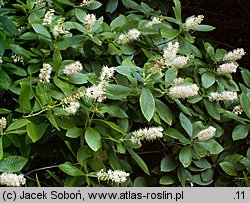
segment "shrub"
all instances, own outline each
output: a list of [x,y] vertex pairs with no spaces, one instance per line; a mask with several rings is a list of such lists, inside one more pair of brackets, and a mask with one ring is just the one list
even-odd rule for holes
[[[210,43],[199,38],[199,32],[213,31],[214,27],[202,24],[203,15],[193,16],[182,19],[180,0],[173,0],[173,13],[168,4],[161,7],[160,1],[151,6],[143,2],[110,0],[105,4],[91,0],[78,1],[64,0],[28,0],[5,2],[1,1],[0,16],[0,48],[1,60],[0,69],[1,113],[0,128],[0,158],[1,184],[10,185],[5,180],[22,173],[26,179],[27,186],[155,186],[163,185],[178,186],[249,186],[250,154],[249,142],[250,96],[250,73],[247,69],[240,67],[237,62],[245,53],[243,48],[229,51],[215,47]],[[236,82],[233,77],[238,68],[242,76]],[[20,182],[12,184],[17,186],[25,184],[20,174]]]

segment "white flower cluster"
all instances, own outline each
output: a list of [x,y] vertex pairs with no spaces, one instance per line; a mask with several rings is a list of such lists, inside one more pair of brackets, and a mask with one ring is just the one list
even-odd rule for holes
[[233,108],[233,113],[235,113],[237,115],[244,113],[243,112],[242,106],[240,105],[238,105]]
[[105,100],[106,98],[104,94],[105,94],[105,87],[108,85],[109,79],[113,77],[115,69],[114,67],[103,66],[102,69],[99,79],[100,79],[100,82],[96,85],[94,85],[86,89],[86,96],[90,98],[99,101],[97,102],[101,102]]
[[19,175],[11,173],[2,173],[0,176],[0,185],[3,185],[11,187],[20,187],[21,185],[25,185],[26,183],[26,179],[25,179],[23,174]]
[[184,79],[182,78],[175,78],[172,83],[173,83],[174,86],[178,85],[184,82]]
[[99,101],[97,102],[101,102],[105,100],[106,98],[104,94],[105,94],[104,84],[102,83],[97,84],[99,85],[94,85],[86,89],[86,96],[90,98]]
[[57,22],[57,24],[53,27],[52,32],[55,37],[56,37],[61,34],[67,34],[68,32],[69,31],[65,30],[63,26],[64,22],[64,18],[60,18]]
[[96,16],[93,14],[87,14],[84,18],[84,23],[86,28],[88,32],[92,32],[92,28],[96,21]]
[[40,69],[40,73],[39,75],[40,83],[41,81],[44,85],[45,84],[50,82],[51,73],[52,71],[52,67],[51,65],[47,63],[43,63],[43,67],[44,68]]
[[156,138],[161,138],[163,137],[163,133],[162,133],[164,129],[160,126],[158,127],[152,127],[136,130],[138,131],[133,132],[134,136],[131,137],[131,141],[134,143],[136,143],[140,145],[141,145],[141,141],[145,141],[144,140],[148,141],[152,141],[158,139]]
[[36,0],[35,3],[37,5],[43,4],[42,3],[46,0]]
[[80,72],[83,68],[82,64],[78,61],[75,62],[67,65],[66,65],[63,71],[64,73],[64,74],[68,75],[72,75],[78,73],[76,72]]
[[224,56],[223,61],[227,61],[234,62],[242,58],[246,53],[243,48],[238,48],[234,50],[229,52]]
[[47,26],[45,27],[49,27],[52,22],[55,10],[54,12],[54,9],[49,9],[45,14],[42,25]]
[[184,99],[189,98],[198,94],[199,88],[196,84],[191,84],[193,85],[184,85],[172,86],[169,90],[169,95],[172,97],[179,99]]
[[129,43],[137,39],[141,34],[142,33],[138,30],[134,28],[134,29],[129,30],[127,33],[119,35],[118,40],[118,44],[124,45]]
[[237,92],[228,91],[224,91],[220,93],[216,92],[211,92],[209,96],[209,100],[212,101],[230,101],[237,100],[238,97]]
[[202,15],[198,15],[197,17],[193,16],[188,18],[185,23],[185,26],[187,31],[192,30],[193,30],[201,23],[204,18],[204,16]]
[[164,61],[166,66],[172,66],[177,68],[181,68],[188,63],[189,59],[189,57],[185,56],[178,56],[177,53],[180,46],[178,42],[175,42],[174,45],[171,41],[169,44],[168,42],[168,48],[163,51],[163,55]]
[[64,109],[67,113],[71,115],[75,115],[77,111],[78,111],[80,107],[80,103],[76,101],[72,101],[68,103],[67,104],[66,108],[65,106]]
[[111,171],[113,170],[108,170],[107,172],[102,169],[103,170],[100,170],[97,174],[97,176],[98,180],[105,181],[110,181],[116,183],[121,183],[126,182],[127,178],[130,174],[125,172],[121,170],[117,170]]
[[214,126],[209,126],[209,127],[203,130],[198,133],[198,139],[199,141],[203,141],[203,142],[208,140],[214,137],[215,136],[216,128],[212,127]]
[[217,73],[220,75],[225,75],[229,73],[235,73],[237,71],[237,67],[238,67],[235,63],[231,62],[230,63],[226,63],[219,66],[219,68],[217,68]]
[[156,24],[160,24],[162,21],[163,20],[157,17],[153,17],[152,20],[147,23],[146,27],[151,27]]
[[0,120],[0,129],[2,129],[6,128],[7,122],[5,117],[2,117]]
[[3,60],[1,56],[0,57],[0,64],[3,63]]
[[93,2],[95,1],[93,0],[83,0],[79,5],[79,7],[83,7],[88,6]]
[[21,63],[24,62],[24,58],[21,56],[16,54],[12,54],[14,55],[11,55],[12,60],[13,58],[14,63],[21,62]]
[[18,28],[18,30],[19,34],[23,33],[27,28],[26,26],[22,26]]

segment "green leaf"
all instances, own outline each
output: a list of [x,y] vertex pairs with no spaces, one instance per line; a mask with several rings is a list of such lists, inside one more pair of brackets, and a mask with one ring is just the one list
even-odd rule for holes
[[183,147],[179,153],[179,159],[182,164],[185,168],[189,166],[191,164],[192,160],[192,154],[190,148],[191,147],[186,147],[188,146],[184,147]]
[[2,70],[0,70],[0,88],[2,88],[6,90],[10,87],[11,83],[11,79],[8,75],[7,73]]
[[66,136],[67,137],[72,138],[76,138],[82,135],[83,135],[84,132],[82,128],[71,128],[67,131]]
[[175,181],[172,177],[171,177],[166,175],[162,177],[161,177],[159,182],[160,182],[161,185],[170,185],[176,182]]
[[213,179],[214,171],[212,168],[208,168],[210,169],[207,169],[201,173],[201,175],[202,181],[207,182],[212,180]]
[[1,136],[0,138],[0,161],[3,157],[3,152],[4,154],[3,149],[3,140]]
[[109,147],[108,146],[107,153],[108,159],[111,167],[112,167],[113,170],[122,170],[123,168],[119,159],[117,155],[114,151],[113,148]]
[[57,77],[54,77],[53,80],[56,86],[62,90],[65,95],[69,95],[71,92],[73,88],[73,85],[70,84],[62,80]]
[[86,74],[80,73],[75,73],[77,74],[70,75],[69,78],[69,82],[73,84],[84,84],[88,83],[88,76]]
[[245,125],[239,124],[241,125],[237,125],[234,129],[232,133],[232,137],[234,141],[246,138],[248,134],[249,130],[249,125]]
[[90,146],[84,145],[80,147],[77,153],[77,161],[81,164],[79,165],[84,166],[85,162],[86,163],[85,161],[90,158],[93,157],[93,151],[88,147]]
[[112,13],[117,9],[118,5],[118,0],[109,0],[107,4],[106,5],[106,12],[111,13]]
[[181,125],[186,132],[187,132],[190,137],[191,138],[192,138],[193,132],[193,127],[191,121],[182,113],[180,113],[179,118]]
[[13,44],[8,45],[11,47],[12,51],[19,55],[23,56],[30,59],[32,57],[36,56],[36,55],[20,46],[21,45]]
[[247,95],[243,92],[240,96],[240,101],[242,108],[249,119],[250,117],[250,100]]
[[39,24],[32,24],[32,27],[36,33],[46,38],[51,39],[50,33],[48,31],[43,25]]
[[166,128],[168,129],[164,130],[164,135],[168,135],[166,136],[176,139],[178,139],[181,143],[186,144],[191,144],[190,140],[188,139],[177,130],[173,128]]
[[174,13],[175,13],[175,17],[179,24],[180,22],[181,24],[182,19],[181,18],[181,2],[178,0],[174,0],[175,7],[173,7]]
[[241,75],[245,83],[248,87],[249,89],[250,87],[250,71],[246,69],[243,69],[242,67],[241,74]]
[[67,162],[63,164],[60,164],[59,166],[60,170],[61,170],[65,173],[71,176],[83,176],[84,174],[80,169],[72,165],[71,163]]
[[217,110],[213,103],[205,99],[203,100],[204,102],[204,104],[210,116],[211,116],[217,120],[220,120],[220,114]]
[[123,132],[123,129],[119,127],[119,126],[112,122],[104,120],[98,119],[93,119],[92,122],[97,123],[103,123],[107,125],[116,131],[124,135],[128,135],[127,134],[124,130]]
[[218,142],[213,139],[210,139],[210,140],[203,142],[197,142],[196,145],[198,145],[200,147],[205,149],[211,153],[209,154],[218,154],[224,150],[224,149]]
[[151,92],[149,88],[145,87],[143,87],[141,92],[140,99],[140,105],[142,113],[147,120],[148,121],[150,121],[152,118],[154,114],[155,110],[155,101],[154,97]]
[[167,106],[162,102],[160,100],[156,99],[155,102],[156,100],[156,108],[157,112],[161,119],[167,123],[167,124],[171,125],[173,120],[173,114],[168,106]]
[[188,114],[186,115],[192,116],[192,114],[188,108],[184,105],[177,99],[173,98],[173,99],[179,107],[183,113]]
[[196,31],[206,32],[211,31],[215,29],[215,27],[208,25],[198,25],[193,29]]
[[170,154],[166,156],[161,160],[160,168],[162,172],[169,172],[175,170],[178,165],[178,162],[175,160],[173,155]]
[[215,82],[215,75],[213,73],[209,72],[204,72],[206,73],[202,74],[201,81],[202,79],[202,83],[204,87],[205,89],[206,87],[206,89],[212,86]]
[[27,133],[28,135],[31,139],[33,143],[39,140],[40,139],[40,135],[37,128],[34,123],[30,122],[27,124]]
[[31,122],[27,119],[19,119],[15,121],[7,128],[6,132],[18,129],[25,126],[29,123]]
[[58,126],[54,116],[51,111],[47,111],[46,114],[46,116],[52,125],[59,131],[60,131],[60,128]]
[[160,31],[163,38],[172,39],[176,37],[180,34],[180,31],[175,29],[169,28],[162,28]]
[[31,105],[29,95],[29,85],[25,82],[20,82],[21,88],[20,96],[19,99],[19,103],[22,108],[26,110],[31,110]]
[[116,55],[120,56],[124,53],[119,49],[117,48],[114,44],[110,43],[108,45],[108,53],[112,55]]
[[219,164],[225,173],[226,172],[228,175],[233,176],[238,176],[238,173],[236,168],[234,164],[230,162],[224,161],[226,162],[219,163]]
[[83,10],[79,8],[75,8],[74,11],[75,11],[75,15],[78,20],[83,23],[85,22],[84,19],[85,15],[86,17],[86,12]]
[[26,158],[19,156],[11,156],[7,158],[4,158],[4,159],[0,161],[0,172],[7,172],[11,173],[18,172],[25,166],[28,160]]
[[106,113],[106,112],[111,115],[118,118],[128,118],[128,116],[124,111],[124,110],[117,106],[107,105],[106,105],[100,108],[100,110],[101,113]]
[[150,175],[147,165],[145,163],[141,158],[141,157],[136,154],[131,148],[127,148],[128,151],[132,157],[135,161],[146,174]]
[[85,8],[89,10],[95,10],[101,7],[102,5],[103,4],[97,1],[93,1],[90,5],[86,6]]
[[102,141],[100,133],[96,130],[94,128],[88,127],[86,130],[85,135],[85,139],[89,147],[94,151],[95,151],[99,150],[102,146]]
[[169,68],[165,73],[165,82],[171,84],[172,83],[175,78],[176,80],[177,74],[178,76],[178,72],[177,68],[171,67],[173,68]]

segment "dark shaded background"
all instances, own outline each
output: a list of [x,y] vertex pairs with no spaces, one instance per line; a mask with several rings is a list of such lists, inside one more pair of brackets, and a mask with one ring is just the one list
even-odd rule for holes
[[202,34],[204,39],[211,42],[216,47],[224,48],[229,51],[236,48],[244,48],[247,53],[239,62],[242,67],[250,69],[250,0],[181,0],[183,9],[183,13],[184,17],[195,15],[201,15],[201,14],[205,16],[203,23],[211,25],[217,27],[213,32],[207,33]]

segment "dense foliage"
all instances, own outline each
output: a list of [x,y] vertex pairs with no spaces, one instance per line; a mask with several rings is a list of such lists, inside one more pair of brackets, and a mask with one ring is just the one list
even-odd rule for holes
[[[52,0],[0,1],[0,116],[0,171],[4,177],[8,173],[24,174],[27,186],[155,186],[163,185],[180,186],[249,186],[250,162],[249,132],[250,114],[250,72],[236,63],[245,53],[243,49],[229,50],[217,49],[204,39],[199,39],[199,32],[213,31],[214,27],[202,24],[203,15],[183,18],[180,0],[174,0],[168,4],[163,1],[136,2],[131,0],[110,0],[101,3],[97,1]],[[242,78],[235,81],[233,75],[237,71],[241,71]]]

